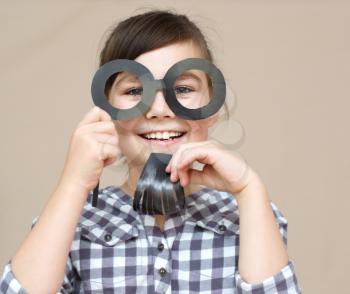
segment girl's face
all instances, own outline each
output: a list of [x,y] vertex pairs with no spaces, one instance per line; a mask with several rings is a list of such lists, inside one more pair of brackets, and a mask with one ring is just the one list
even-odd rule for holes
[[[138,165],[143,166],[147,160],[151,152],[173,154],[179,146],[185,143],[195,142],[207,140],[208,134],[208,129],[216,120],[216,115],[200,120],[185,120],[178,117],[171,111],[166,102],[162,91],[157,91],[152,105],[145,114],[136,118],[125,121],[114,121],[119,137],[119,145],[122,152],[127,158],[129,165]],[[203,58],[201,51],[190,41],[185,43],[177,43],[147,52],[138,56],[135,60],[148,68],[156,79],[162,79],[169,68],[176,63],[187,58]],[[118,76],[111,88],[111,94],[113,98],[113,90],[118,80]]]

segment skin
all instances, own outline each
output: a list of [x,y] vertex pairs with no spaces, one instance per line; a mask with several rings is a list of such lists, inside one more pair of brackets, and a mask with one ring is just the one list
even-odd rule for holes
[[[116,126],[118,132],[124,135],[120,145],[123,153],[129,158],[139,158],[140,154],[139,150],[144,150],[147,155],[149,151],[158,152],[169,152],[173,155],[166,170],[170,173],[173,181],[179,180],[188,193],[202,185],[229,192],[236,197],[240,212],[240,247],[239,270],[243,278],[252,283],[258,282],[280,271],[288,262],[288,255],[274,217],[266,187],[261,179],[253,169],[246,164],[242,159],[226,149],[222,144],[208,139],[208,128],[215,123],[217,116],[198,121],[188,121],[177,118],[167,105],[161,92],[158,92],[150,109],[144,116],[130,121],[118,122]],[[190,43],[176,44],[142,54],[136,60],[150,69],[156,79],[162,78],[170,67],[180,60],[191,57],[203,57],[197,47]],[[154,145],[150,147],[137,135],[144,125],[146,129],[156,129],[156,124],[167,125],[187,130],[186,134],[178,144],[163,146]],[[144,157],[140,165],[134,164],[129,164],[130,176],[128,180],[122,187],[129,195],[133,195],[140,170],[144,163]],[[194,161],[204,164],[204,169],[200,171],[191,168]],[[164,216],[156,216],[156,220],[161,228],[164,227],[165,220]]]
[[[208,139],[208,128],[215,123],[217,115],[201,121],[188,121],[177,118],[167,106],[162,93],[158,92],[149,110],[142,116],[129,121],[116,122],[102,109],[94,107],[84,116],[72,134],[63,171],[53,192],[42,211],[36,224],[23,241],[11,262],[14,274],[23,287],[30,293],[56,293],[62,284],[66,262],[77,225],[88,194],[97,184],[104,167],[111,164],[123,154],[128,159],[129,177],[122,187],[129,195],[133,195],[140,172],[150,152],[161,152],[174,154],[167,168],[173,181],[179,180],[184,187],[186,194],[196,190],[202,185],[229,192],[237,199],[240,213],[240,246],[238,270],[243,278],[250,283],[260,282],[281,270],[288,263],[288,255],[272,211],[266,187],[256,172],[237,156],[219,143]],[[202,57],[200,51],[190,43],[178,43],[142,54],[136,60],[148,67],[157,79],[162,78],[169,67],[178,61],[190,57]],[[165,145],[151,144],[138,136],[140,132],[156,129],[160,127],[179,130],[187,132],[178,142]],[[196,161],[205,165],[202,171],[194,170],[191,165]],[[157,223],[162,226],[165,220],[163,216],[156,216]]]
[[[208,128],[214,124],[217,119],[218,114],[206,119],[195,121],[184,120],[177,117],[171,110],[166,103],[162,92],[158,91],[150,108],[144,115],[127,121],[114,121],[119,138],[121,152],[127,157],[128,164],[129,176],[127,180],[121,187],[128,195],[133,195],[135,190],[137,181],[144,165],[151,152],[157,152],[173,154],[181,146],[189,142],[195,142],[206,141],[208,138]],[[172,65],[186,58],[198,57],[203,58],[201,51],[190,42],[187,43],[177,44],[150,51],[139,56],[134,60],[144,65],[150,70],[155,79],[161,79]],[[150,142],[141,138],[138,134],[150,131],[159,130],[159,128],[165,130],[186,131],[185,135],[175,143],[171,142],[165,145],[156,141]],[[155,215],[156,222],[161,229],[164,229],[165,217],[161,215]],[[201,188],[194,184],[185,186],[185,194],[189,194]],[[113,97],[113,86],[119,83],[117,78],[112,87],[110,97]]]

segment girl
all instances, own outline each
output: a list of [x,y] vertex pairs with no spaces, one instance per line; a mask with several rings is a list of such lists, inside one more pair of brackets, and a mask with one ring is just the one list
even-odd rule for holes
[[[63,172],[53,193],[32,229],[10,262],[6,265],[0,285],[1,293],[225,293],[301,293],[292,262],[287,255],[287,221],[268,197],[266,187],[256,172],[218,142],[208,140],[208,128],[214,124],[218,116],[214,115],[202,120],[187,120],[179,118],[171,111],[164,98],[162,91],[158,91],[149,109],[141,116],[125,121],[113,121],[108,113],[97,107],[90,110],[80,122],[72,135]],[[128,59],[137,61],[148,68],[156,79],[161,79],[171,66],[185,58],[201,58],[213,61],[212,55],[199,28],[185,16],[165,11],[151,11],[124,20],[112,31],[100,55],[100,66],[114,59]],[[166,169],[172,181],[179,181],[184,188],[186,197],[186,209],[170,215],[150,215],[136,212],[131,205],[137,180],[150,152],[171,153],[172,157]],[[127,181],[120,187],[109,186],[99,190],[98,207],[91,206],[92,195],[91,191],[97,184],[104,167],[109,165],[124,155],[129,169]],[[117,83],[116,79],[110,82],[107,89],[111,98]],[[196,160],[205,166],[201,171],[190,168]],[[133,87],[126,95],[136,96],[141,94]]]

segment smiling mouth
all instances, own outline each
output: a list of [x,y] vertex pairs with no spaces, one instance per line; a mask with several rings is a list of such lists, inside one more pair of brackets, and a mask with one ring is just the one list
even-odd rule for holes
[[139,134],[139,136],[147,140],[152,141],[172,141],[177,139],[185,135],[186,133],[187,132],[170,131],[166,131],[164,132],[151,132],[144,134]]

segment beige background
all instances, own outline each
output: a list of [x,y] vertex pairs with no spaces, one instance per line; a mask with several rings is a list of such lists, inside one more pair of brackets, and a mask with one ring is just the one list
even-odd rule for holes
[[[304,293],[347,293],[350,257],[348,216],[349,206],[349,122],[350,42],[349,38],[350,16],[350,3],[335,1],[100,1],[2,1],[0,3],[0,18],[1,52],[0,56],[1,126],[1,202],[0,221],[1,246],[0,265],[5,265],[29,230],[32,218],[38,214],[53,190],[62,169],[71,133],[84,114],[93,106],[90,94],[90,83],[97,66],[98,53],[102,45],[101,39],[107,28],[116,22],[133,14],[141,7],[176,8],[178,12],[187,13],[207,34],[218,64],[236,94],[234,118],[243,128],[245,137],[238,150],[265,181],[272,199],[289,221],[289,253],[296,266],[297,274]],[[118,168],[106,168],[102,178],[102,185],[117,184],[121,179]]]

